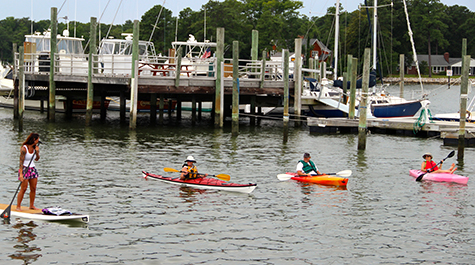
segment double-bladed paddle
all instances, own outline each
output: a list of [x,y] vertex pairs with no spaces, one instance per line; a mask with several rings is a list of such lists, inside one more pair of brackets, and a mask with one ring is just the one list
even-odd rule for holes
[[[334,175],[342,177],[347,177],[351,176],[352,172],[351,170],[345,170],[335,173],[327,173],[320,175],[310,175],[313,176],[319,176],[330,175]],[[293,177],[295,177],[295,175],[287,174],[278,174],[277,177],[280,181],[285,181],[290,179]]]
[[435,167],[439,165],[447,159],[453,157],[455,155],[455,151],[451,151],[453,152],[450,152],[448,156],[443,159],[443,160],[436,164],[437,165],[428,170],[430,171],[425,172],[419,176],[417,177],[415,181],[421,181],[424,176],[435,168]]
[[[231,180],[230,179],[230,175],[224,174],[220,174],[216,175],[209,175],[207,176],[215,177],[222,180],[227,181]],[[164,169],[165,172],[178,172],[182,173],[184,171],[180,171],[172,168],[166,167]],[[195,173],[202,176],[203,176],[206,174],[199,173]]]
[[[4,210],[0,216],[2,218],[8,220],[10,219],[11,209],[12,204],[21,186],[22,182],[20,182],[19,186],[18,186],[14,195],[8,207]],[[28,165],[28,169],[33,159],[36,155],[36,149],[34,149],[35,153],[30,160],[29,164]],[[27,151],[28,153],[28,150]],[[24,172],[23,173],[24,175]]]

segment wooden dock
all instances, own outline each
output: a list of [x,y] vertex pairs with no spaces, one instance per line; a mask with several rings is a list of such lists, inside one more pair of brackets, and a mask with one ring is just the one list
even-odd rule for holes
[[[458,136],[459,122],[445,121],[440,121],[432,120],[418,127],[418,119],[413,117],[408,118],[375,118],[367,120],[367,127],[369,132],[375,133],[422,137],[439,137],[444,139],[444,145],[458,145]],[[318,118],[310,117],[306,119],[311,132],[316,133],[358,133],[358,119],[338,118]],[[467,146],[475,146],[475,123],[466,123],[466,133],[465,137]]]

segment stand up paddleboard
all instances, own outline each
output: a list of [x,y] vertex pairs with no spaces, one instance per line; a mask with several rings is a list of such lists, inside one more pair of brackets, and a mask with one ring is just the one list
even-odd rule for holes
[[[12,205],[11,213],[11,217],[17,217],[37,220],[50,221],[73,221],[87,223],[89,222],[89,215],[75,214],[75,213],[63,215],[54,215],[44,214],[41,209],[37,210],[31,210],[26,207],[22,207],[22,211],[16,211],[14,205]],[[9,206],[6,204],[0,204],[0,213]]]

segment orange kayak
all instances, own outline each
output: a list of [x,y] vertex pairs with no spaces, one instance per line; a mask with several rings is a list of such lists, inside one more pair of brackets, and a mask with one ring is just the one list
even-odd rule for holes
[[307,177],[300,177],[295,173],[291,172],[287,172],[286,174],[294,176],[290,178],[292,179],[303,182],[314,183],[323,185],[338,186],[346,186],[348,182],[348,178],[339,177],[334,175],[327,175],[325,174]]

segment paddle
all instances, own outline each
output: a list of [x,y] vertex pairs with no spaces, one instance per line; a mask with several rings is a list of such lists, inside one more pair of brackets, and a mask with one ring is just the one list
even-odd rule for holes
[[[351,170],[345,170],[335,173],[327,173],[320,175],[312,175],[310,176],[315,176],[332,175],[336,175],[342,177],[347,177],[351,176],[352,172]],[[294,175],[286,174],[278,174],[277,177],[280,181],[285,181],[291,179],[292,177],[296,177]]]
[[[216,175],[209,175],[207,176],[215,177],[222,180],[227,181],[231,180],[230,179],[230,175],[224,174],[220,174]],[[166,167],[164,169],[165,172],[184,172],[172,168]],[[200,175],[204,176],[205,174],[196,173],[199,175]]]
[[437,166],[441,164],[440,163],[444,162],[445,160],[454,156],[455,155],[455,151],[451,151],[453,152],[450,152],[448,156],[444,158],[441,162],[437,163],[436,166],[435,166],[430,169],[429,168],[429,172],[426,172],[417,177],[415,181],[421,181],[424,176],[431,171]]
[[[10,219],[11,207],[14,200],[21,186],[22,182],[20,182],[19,186],[18,186],[14,195],[8,207],[4,210],[0,216],[1,218],[6,219]],[[36,149],[34,149],[35,153],[30,160],[29,164],[28,165],[28,169],[33,159],[36,155]],[[23,173],[24,175],[24,172]]]

